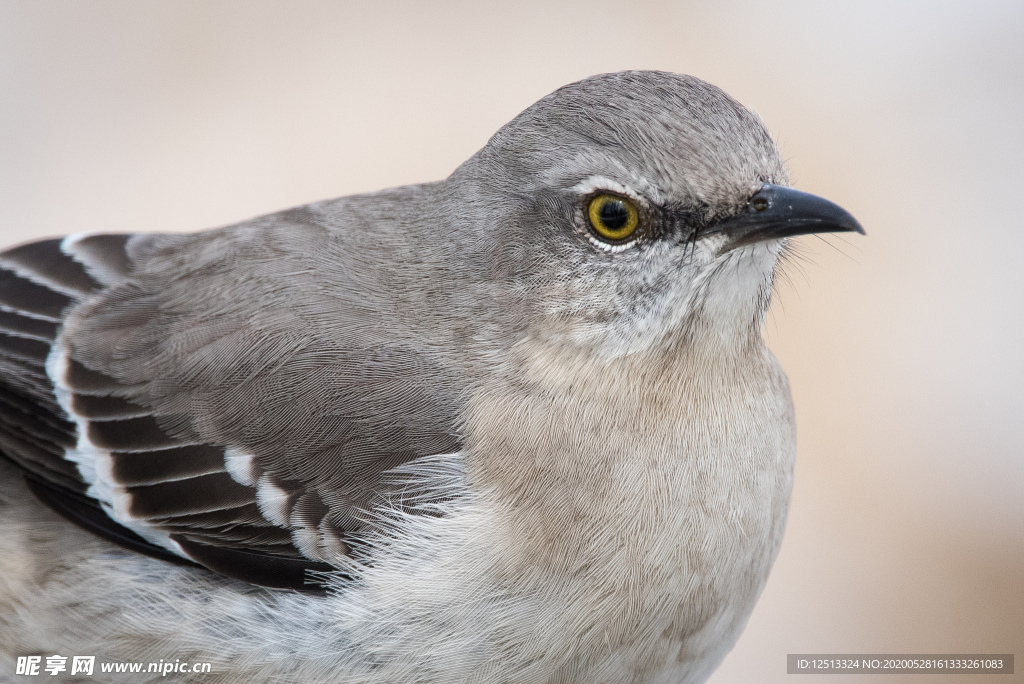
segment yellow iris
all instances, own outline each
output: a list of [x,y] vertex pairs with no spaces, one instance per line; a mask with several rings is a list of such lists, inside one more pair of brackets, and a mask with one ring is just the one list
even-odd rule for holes
[[594,197],[590,202],[588,208],[588,215],[592,227],[599,236],[610,241],[620,241],[630,237],[637,229],[639,220],[637,209],[631,201],[619,196],[607,194],[601,194]]

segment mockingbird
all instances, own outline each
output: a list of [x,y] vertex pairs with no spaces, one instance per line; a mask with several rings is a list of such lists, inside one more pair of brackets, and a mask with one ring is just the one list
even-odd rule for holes
[[[791,488],[795,441],[793,411],[786,377],[760,335],[777,264],[789,235],[862,229],[848,213],[828,201],[791,189],[774,142],[758,117],[718,89],[695,78],[660,72],[627,72],[595,76],[562,88],[525,110],[444,181],[324,201],[199,234],[78,235],[28,244],[0,253],[0,449],[19,467],[3,464],[0,542],[0,643],[9,656],[94,654],[102,661],[211,661],[214,671],[202,681],[581,683],[697,682],[705,679],[733,644],[761,590],[780,544]],[[49,508],[95,534],[60,521]]]

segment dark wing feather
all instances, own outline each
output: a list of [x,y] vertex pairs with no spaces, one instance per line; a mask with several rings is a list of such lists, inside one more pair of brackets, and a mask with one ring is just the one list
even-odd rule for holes
[[31,243],[0,254],[0,448],[31,474],[33,492],[68,518],[129,548],[159,556],[170,553],[235,577],[270,586],[305,587],[307,570],[326,571],[349,551],[346,539],[366,531],[366,511],[389,495],[386,472],[415,458],[459,451],[455,426],[461,375],[446,355],[420,343],[416,333],[384,313],[379,296],[353,279],[353,259],[339,235],[322,227],[311,213],[293,212],[233,228],[186,236],[88,236]]
[[49,480],[33,474],[25,477],[29,488],[36,497],[65,518],[94,533],[126,548],[160,559],[180,563],[187,563],[187,560],[161,547],[151,543],[112,520],[96,501],[85,496],[77,496]]

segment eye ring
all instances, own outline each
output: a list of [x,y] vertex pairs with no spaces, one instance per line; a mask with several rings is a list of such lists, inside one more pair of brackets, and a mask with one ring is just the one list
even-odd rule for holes
[[639,213],[634,203],[629,199],[621,196],[608,193],[600,193],[591,198],[588,204],[587,213],[592,230],[602,239],[611,242],[620,242],[629,238],[635,233],[639,225]]

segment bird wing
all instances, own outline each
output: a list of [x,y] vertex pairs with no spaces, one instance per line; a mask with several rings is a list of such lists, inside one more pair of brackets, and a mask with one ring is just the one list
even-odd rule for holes
[[31,243],[0,253],[0,449],[24,468],[33,491],[50,506],[84,526],[126,546],[158,556],[190,560],[236,578],[270,586],[303,586],[307,569],[329,570],[349,551],[347,541],[367,529],[367,511],[396,493],[387,473],[415,459],[459,452],[460,442],[455,428],[460,375],[446,355],[420,342],[392,309],[400,295],[378,291],[372,261],[352,252],[343,232],[325,228],[317,214],[295,210],[233,227],[189,235],[89,235]]

